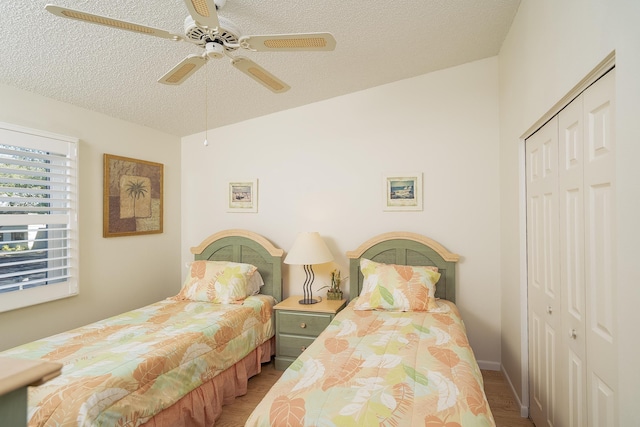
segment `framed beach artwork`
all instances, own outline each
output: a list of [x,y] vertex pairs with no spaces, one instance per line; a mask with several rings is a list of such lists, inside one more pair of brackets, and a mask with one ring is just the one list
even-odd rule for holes
[[103,237],[111,237],[163,233],[163,164],[107,154],[104,154],[103,225]]
[[228,197],[228,207],[227,212],[236,212],[256,213],[258,208],[258,192],[257,179],[252,180],[229,182]]
[[383,209],[386,211],[419,211],[423,210],[422,192],[422,173],[404,173],[402,174],[393,174],[383,175]]

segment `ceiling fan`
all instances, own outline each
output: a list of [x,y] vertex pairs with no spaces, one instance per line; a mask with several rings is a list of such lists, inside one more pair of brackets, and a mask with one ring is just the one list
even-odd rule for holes
[[333,51],[337,42],[330,33],[308,33],[243,36],[234,23],[218,15],[217,10],[223,7],[227,0],[184,0],[189,13],[185,20],[185,36],[179,35],[155,28],[49,4],[45,5],[46,10],[60,17],[78,20],[176,41],[186,41],[202,47],[205,51],[200,55],[190,54],[160,78],[158,82],[169,85],[179,85],[206,63],[208,59],[217,59],[227,56],[234,67],[275,93],[282,93],[291,88],[284,82],[247,57],[230,55],[239,49],[261,52],[292,51]]

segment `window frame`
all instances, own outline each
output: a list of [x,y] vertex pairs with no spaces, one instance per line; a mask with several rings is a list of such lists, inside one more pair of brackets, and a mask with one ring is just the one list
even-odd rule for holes
[[[79,237],[78,230],[79,166],[78,157],[79,139],[63,135],[28,128],[11,124],[0,122],[0,143],[10,145],[45,150],[50,150],[65,153],[70,167],[67,183],[70,188],[69,208],[66,217],[68,228],[68,240],[69,262],[66,267],[68,271],[68,277],[63,281],[35,287],[0,293],[0,313],[73,296],[79,294]],[[11,215],[0,214],[0,225],[11,225]]]

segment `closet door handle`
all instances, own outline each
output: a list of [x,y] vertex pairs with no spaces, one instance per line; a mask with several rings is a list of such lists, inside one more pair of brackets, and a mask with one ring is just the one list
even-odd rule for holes
[[552,314],[553,312],[553,307],[551,306],[547,306],[547,312],[548,314]]
[[572,339],[576,339],[577,338],[577,334],[576,329],[571,329],[569,333],[569,337]]

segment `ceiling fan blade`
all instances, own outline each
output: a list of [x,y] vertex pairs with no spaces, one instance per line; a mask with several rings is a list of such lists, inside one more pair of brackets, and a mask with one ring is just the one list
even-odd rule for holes
[[232,65],[250,77],[266,87],[270,90],[276,93],[283,93],[290,89],[288,85],[248,58],[240,56],[233,58],[231,61]]
[[264,35],[244,36],[239,39],[240,46],[246,49],[255,51],[330,51],[335,49],[336,43],[335,39],[331,33],[300,33],[298,34]]
[[188,56],[159,79],[158,82],[169,85],[178,85],[182,83],[203,65],[206,63],[207,59],[198,55],[190,55]]
[[134,32],[168,39],[177,41],[182,40],[181,36],[159,29],[129,22],[114,19],[98,15],[91,14],[81,11],[65,8],[50,4],[46,4],[45,9],[51,13],[60,17],[78,20],[91,23]]
[[184,0],[190,15],[198,25],[206,28],[215,32],[218,32],[219,24],[218,16],[214,0]]

